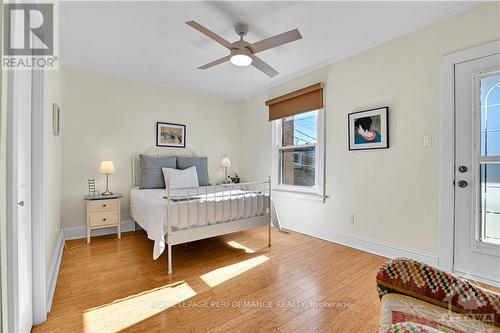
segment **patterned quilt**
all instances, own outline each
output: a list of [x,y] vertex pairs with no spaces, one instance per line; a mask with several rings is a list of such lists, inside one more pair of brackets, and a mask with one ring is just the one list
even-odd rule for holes
[[500,327],[500,295],[496,293],[471,283],[455,275],[411,259],[401,258],[396,258],[382,265],[377,275],[377,287],[380,297],[390,293],[397,293],[407,295],[441,307],[457,313],[466,315],[471,319],[482,321]]
[[488,323],[469,317],[471,316],[456,313],[449,310],[412,297],[399,294],[390,293],[382,297],[379,326],[379,333],[415,333],[426,332],[433,333],[437,332],[456,333],[500,333],[500,329]]

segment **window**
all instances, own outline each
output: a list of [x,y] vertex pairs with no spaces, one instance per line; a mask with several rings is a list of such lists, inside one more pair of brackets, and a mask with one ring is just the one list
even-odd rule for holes
[[480,182],[481,186],[480,195],[480,212],[481,216],[480,220],[481,240],[486,242],[495,243],[500,243],[500,74],[493,74],[481,78],[480,83],[480,106],[481,110],[480,117],[481,126],[480,135],[480,155],[479,159],[480,165]]
[[312,85],[269,100],[265,103],[269,108],[269,119],[272,123],[272,184],[274,190],[288,191],[290,196],[297,192],[309,194],[318,195],[324,200],[324,148],[324,116],[323,83],[317,83]]
[[315,182],[317,131],[317,110],[281,119],[281,141],[279,147],[279,184],[311,187],[315,186]]
[[323,126],[323,109],[320,109],[286,117],[273,121],[273,184],[275,189],[279,190],[305,193],[323,195]]

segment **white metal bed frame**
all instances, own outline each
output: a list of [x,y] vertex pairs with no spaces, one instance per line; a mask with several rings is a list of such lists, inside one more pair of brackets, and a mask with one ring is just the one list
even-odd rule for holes
[[[168,249],[168,275],[172,275],[172,246],[180,244],[250,229],[261,226],[268,225],[268,246],[271,246],[271,178],[265,181],[234,184],[226,184],[215,186],[195,187],[175,189],[175,194],[172,194],[169,184],[166,184],[167,195],[165,199],[167,203],[167,230],[165,241]],[[178,213],[183,205],[188,205],[194,200],[198,201],[204,198],[205,219],[209,216],[207,203],[209,195],[221,196],[221,219],[217,219],[215,199],[213,206],[213,223],[201,226],[199,224],[199,216],[200,204],[196,204],[196,221],[194,225],[190,224],[189,207],[187,207],[187,228],[178,229],[172,228],[172,216],[173,210],[172,203],[175,203]],[[252,193],[262,194],[257,201],[257,212],[256,216],[240,218],[231,218],[231,202],[233,190],[240,190],[244,193]],[[157,157],[178,156],[197,157],[196,153],[188,148],[176,148],[152,147],[143,154]],[[140,185],[141,176],[139,154],[133,156],[132,174],[134,187]],[[243,205],[241,214],[241,205],[236,201],[237,216],[245,216],[246,209],[245,202],[245,194],[242,198]],[[229,218],[225,219],[225,198],[229,198]],[[215,188],[217,194],[212,193]],[[216,190],[223,189],[222,193]],[[212,192],[207,189],[211,188]]]

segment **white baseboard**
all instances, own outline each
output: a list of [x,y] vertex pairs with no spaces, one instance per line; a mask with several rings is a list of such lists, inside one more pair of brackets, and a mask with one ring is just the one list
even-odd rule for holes
[[454,273],[464,278],[473,280],[490,285],[495,287],[500,288],[500,284],[497,279],[496,277],[488,276],[480,276],[470,273],[468,273],[463,270],[455,268],[453,272]]
[[439,267],[439,257],[434,254],[407,248],[397,245],[377,240],[370,239],[362,236],[348,234],[328,231],[328,232],[319,231],[306,226],[301,226],[300,228],[296,228],[288,226],[283,226],[284,228],[318,238],[336,243],[392,259],[398,257],[406,257],[426,263],[435,267]]
[[46,299],[46,306],[47,312],[50,312],[55,289],[60,267],[64,245],[64,238],[63,231],[60,231],[57,240],[54,252],[51,261],[49,269],[47,273],[46,284],[47,282],[46,290],[47,294]]
[[[411,258],[431,265],[435,267],[439,267],[439,257],[434,254],[407,248],[397,245],[356,235],[351,235],[343,233],[333,232],[320,232],[312,228],[304,227],[297,228],[287,225],[283,228],[297,232],[357,249],[389,258],[404,257]],[[86,226],[78,226],[76,227],[67,227],[63,228],[64,232],[64,239],[68,240],[86,238]],[[91,236],[96,236],[112,234],[116,233],[116,227],[97,229],[91,231]],[[122,223],[122,232],[131,231],[135,230],[135,221],[131,220],[124,220]]]
[[[86,237],[86,225],[81,226],[71,227],[63,227],[64,235],[64,239],[67,240],[77,239],[81,239]],[[117,232],[116,227],[110,227],[108,228],[96,229],[91,231],[91,236],[99,236],[104,235],[113,234]],[[135,221],[131,220],[124,220],[120,223],[122,223],[122,227],[121,231],[124,232],[131,231],[135,230]]]

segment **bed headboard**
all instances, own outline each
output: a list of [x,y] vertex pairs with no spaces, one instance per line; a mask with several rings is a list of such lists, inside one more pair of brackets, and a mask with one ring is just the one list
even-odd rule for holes
[[180,148],[160,147],[156,146],[150,148],[143,153],[139,153],[133,154],[132,159],[132,180],[133,186],[140,186],[141,182],[141,176],[140,161],[139,154],[147,155],[155,157],[179,156],[186,157],[197,157],[197,155],[192,149],[188,148]]

